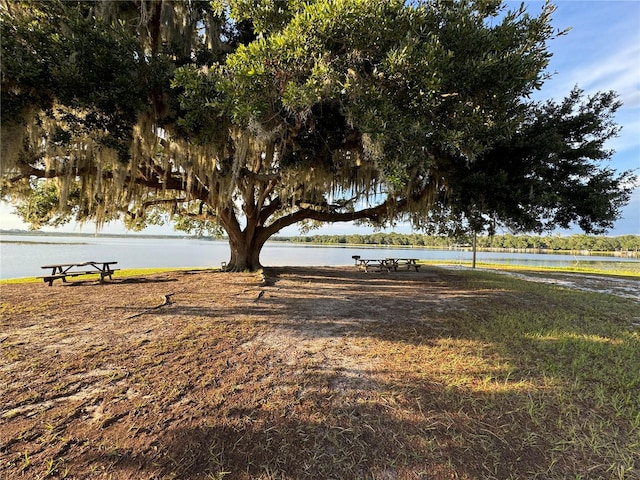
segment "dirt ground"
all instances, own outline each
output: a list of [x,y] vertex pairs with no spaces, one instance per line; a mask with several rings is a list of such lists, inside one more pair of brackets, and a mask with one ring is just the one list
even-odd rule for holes
[[[66,283],[0,285],[0,478],[110,478],[115,479],[220,478],[480,478],[483,460],[469,466],[455,464],[456,446],[439,440],[460,427],[454,411],[427,421],[421,406],[401,407],[393,391],[413,392],[400,370],[381,372],[367,339],[393,340],[393,335],[410,334],[414,320],[442,310],[465,310],[475,298],[455,271],[424,269],[420,272],[366,273],[347,267],[269,269],[264,275],[211,272],[170,272],[137,278],[116,278],[103,285],[93,281]],[[527,462],[526,454],[510,450],[502,461]],[[423,453],[437,448],[446,454],[425,463]],[[383,323],[395,328],[381,333],[377,326]],[[440,329],[436,320],[427,328]]]

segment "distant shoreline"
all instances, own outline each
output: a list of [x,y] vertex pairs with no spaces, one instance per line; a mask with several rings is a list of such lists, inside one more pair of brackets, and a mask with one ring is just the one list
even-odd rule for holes
[[[139,234],[135,233],[129,234],[92,233],[72,232],[55,232],[35,231],[13,230],[4,230],[0,229],[0,242],[3,242],[2,236],[28,236],[41,237],[45,236],[62,237],[110,238],[147,238],[164,239],[197,238],[189,235],[169,235],[147,234]],[[200,237],[200,239],[208,239],[212,237]]]
[[[411,248],[458,251],[473,251],[473,246],[468,243],[456,243],[449,239],[441,244],[410,243],[421,237],[432,240],[436,238],[445,239],[446,237],[429,236],[417,233],[411,234],[392,234],[353,235],[325,235],[284,237],[274,236],[267,243],[273,243],[330,247],[403,248]],[[14,236],[43,237],[104,238],[187,240],[213,241],[224,242],[228,241],[227,237],[196,236],[190,235],[125,234],[66,232],[55,232],[12,230],[0,230],[0,243],[9,243],[58,244],[62,242],[15,240],[5,238]],[[586,245],[577,244],[575,248],[556,248],[534,247],[523,248],[513,247],[494,247],[478,245],[476,250],[479,252],[576,255],[585,256],[601,256],[623,258],[640,258],[640,249],[627,249],[607,250],[584,248]],[[611,238],[610,239],[630,238],[640,245],[640,235],[624,235],[612,237],[599,236],[573,235],[559,238],[570,239],[575,236],[584,239]],[[360,243],[347,240],[358,237],[368,239],[380,235],[380,243],[368,241]],[[516,239],[536,238],[553,240],[555,237],[533,237],[529,235],[511,235]],[[85,244],[85,242],[64,242],[70,244]],[[403,240],[397,243],[391,243],[398,238]]]

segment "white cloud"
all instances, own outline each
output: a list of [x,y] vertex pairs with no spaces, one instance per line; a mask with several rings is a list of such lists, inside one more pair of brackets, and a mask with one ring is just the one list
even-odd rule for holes
[[[559,31],[571,27],[568,33],[549,42],[549,51],[553,54],[548,69],[552,76],[533,97],[537,101],[552,99],[560,102],[576,85],[590,95],[600,91],[616,90],[623,105],[616,113],[615,122],[622,127],[619,136],[609,141],[606,147],[615,150],[610,166],[620,171],[640,168],[640,2],[636,0],[629,1],[617,0],[598,1],[576,0],[554,0],[557,9],[553,16],[553,24]],[[529,10],[536,13],[541,2],[529,0]]]
[[[638,45],[629,45],[624,49],[613,53],[606,57],[595,59],[589,64],[578,65],[572,70],[563,75],[566,79],[565,84],[575,79],[579,86],[588,92],[616,90],[626,107],[640,107],[640,44]],[[571,88],[568,84],[564,86]]]
[[[578,1],[556,0],[557,9],[553,16],[553,25],[560,30],[572,27],[567,34],[549,42],[548,49],[553,54],[548,71],[554,75],[543,87],[542,98],[562,99],[576,84],[588,93],[612,90],[616,90],[627,108],[640,107],[640,2],[615,0],[603,1]],[[529,2],[532,7],[539,2]]]
[[617,119],[617,122],[623,126],[619,136],[611,140],[606,146],[613,149],[617,152],[615,153],[620,153],[635,149],[635,167],[640,167],[640,111],[636,111],[636,119]]

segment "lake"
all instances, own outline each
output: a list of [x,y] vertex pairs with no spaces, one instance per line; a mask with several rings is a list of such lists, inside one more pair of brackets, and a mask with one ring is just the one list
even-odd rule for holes
[[[99,237],[28,235],[1,235],[0,240],[0,279],[40,276],[44,272],[40,267],[48,264],[90,261],[118,261],[118,268],[191,267],[219,267],[222,261],[229,261],[229,248],[226,241],[202,240],[178,237],[174,238],[156,238],[129,236],[123,237]],[[263,249],[260,262],[266,266],[336,266],[353,264],[352,255],[359,255],[364,258],[406,257],[427,260],[455,262],[471,261],[472,255],[470,250],[442,250],[418,248],[315,245],[268,242]],[[637,259],[592,256],[495,252],[477,252],[477,262],[484,262],[538,266],[566,266],[598,263],[625,262],[640,263]]]

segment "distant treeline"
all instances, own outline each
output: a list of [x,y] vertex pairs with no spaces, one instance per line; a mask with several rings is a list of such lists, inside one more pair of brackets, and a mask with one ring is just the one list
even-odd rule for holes
[[[477,248],[482,249],[536,249],[560,251],[597,251],[604,252],[627,251],[640,251],[640,235],[627,235],[611,237],[605,236],[593,236],[580,234],[568,236],[546,236],[516,235],[504,234],[506,235],[482,236],[477,236]],[[276,237],[271,240],[278,241],[300,243],[327,244],[379,245],[388,246],[408,246],[442,248],[449,248],[465,246],[470,246],[472,242],[471,236],[454,238],[443,236],[433,236],[414,233],[410,234],[388,233],[374,233],[372,234],[322,235],[287,237]]]

